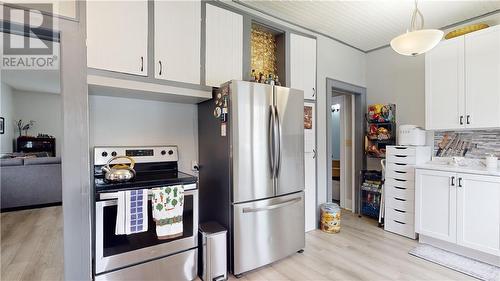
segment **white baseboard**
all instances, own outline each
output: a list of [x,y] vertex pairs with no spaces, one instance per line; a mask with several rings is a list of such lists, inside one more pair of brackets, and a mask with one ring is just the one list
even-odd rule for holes
[[423,235],[419,235],[419,243],[429,244],[430,245],[467,257],[490,264],[496,266],[500,267],[500,257],[493,255],[481,252],[452,243],[444,241]]

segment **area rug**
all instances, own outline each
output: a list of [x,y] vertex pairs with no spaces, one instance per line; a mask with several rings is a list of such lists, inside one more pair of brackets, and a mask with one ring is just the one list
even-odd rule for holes
[[441,249],[425,244],[420,244],[409,252],[409,254],[457,271],[484,281],[496,281],[500,280],[500,268],[495,266],[491,265],[472,259],[453,253]]

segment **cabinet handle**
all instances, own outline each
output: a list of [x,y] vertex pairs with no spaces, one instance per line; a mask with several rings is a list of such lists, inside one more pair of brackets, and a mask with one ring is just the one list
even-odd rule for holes
[[466,124],[470,124],[470,115],[467,115],[466,118]]
[[451,178],[451,186],[455,186],[455,178],[453,175]]
[[143,72],[144,68],[144,59],[142,55],[141,58],[141,64],[140,71]]
[[462,187],[462,179],[460,176],[458,179],[458,187]]
[[159,63],[159,67],[160,67],[159,71],[159,75],[162,75],[162,63],[160,59]]
[[460,119],[460,125],[463,125],[463,117],[461,114]]
[[315,97],[316,92],[314,87],[312,88],[313,92],[312,97]]
[[316,149],[313,149],[313,159],[315,159],[317,154],[316,153]]

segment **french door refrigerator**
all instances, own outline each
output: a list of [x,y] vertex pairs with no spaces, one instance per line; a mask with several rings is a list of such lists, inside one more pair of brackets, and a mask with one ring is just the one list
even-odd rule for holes
[[304,220],[304,162],[303,91],[264,84],[232,80],[214,91],[214,99],[198,104],[199,180],[200,222],[217,221],[228,229],[228,267],[233,274],[237,275],[281,259],[303,249],[305,245]]

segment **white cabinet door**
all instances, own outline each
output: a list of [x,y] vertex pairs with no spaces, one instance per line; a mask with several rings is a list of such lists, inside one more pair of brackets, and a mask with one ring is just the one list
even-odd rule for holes
[[465,76],[466,98],[466,127],[473,128],[479,128],[500,127],[500,26],[496,26],[465,35]]
[[304,103],[304,141],[305,161],[304,165],[305,169],[305,232],[317,229],[317,224],[316,215],[317,211],[316,196],[316,142],[315,138],[316,134],[316,126],[315,103]]
[[498,256],[500,255],[500,177],[485,176],[481,175],[459,174],[457,184],[457,244]]
[[155,78],[195,84],[200,84],[201,20],[201,4],[199,0],[185,1],[169,1],[155,0],[154,5],[154,45],[155,67]]
[[290,41],[290,87],[292,88],[299,89],[304,91],[304,99],[312,100],[316,99],[316,40],[312,38],[302,36],[295,34],[291,34]]
[[206,48],[205,71],[206,85],[214,87],[218,87],[223,83],[233,79],[241,80],[243,68],[242,64],[243,56],[243,19],[242,15],[208,4],[206,6]]
[[453,183],[456,185],[456,173],[417,169],[416,173],[415,192],[415,212],[416,218],[415,227],[417,233],[456,244],[456,188]]
[[436,47],[426,54],[425,61],[425,78],[426,130],[452,129],[463,128],[465,123],[465,118],[464,114],[465,106],[464,83],[464,41],[463,37],[459,37],[442,42]]
[[138,75],[147,76],[147,65],[148,59],[147,55],[148,37],[148,13],[147,0],[127,1],[87,1],[87,67]]

